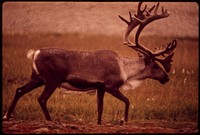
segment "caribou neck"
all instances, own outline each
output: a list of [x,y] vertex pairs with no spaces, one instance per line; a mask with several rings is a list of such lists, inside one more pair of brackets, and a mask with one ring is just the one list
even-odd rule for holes
[[145,67],[146,67],[145,65],[144,58],[139,58],[137,59],[125,57],[121,57],[122,65],[123,65],[123,69],[124,73],[123,73],[126,79],[124,80],[142,80],[147,78],[148,77],[146,73],[145,75]]

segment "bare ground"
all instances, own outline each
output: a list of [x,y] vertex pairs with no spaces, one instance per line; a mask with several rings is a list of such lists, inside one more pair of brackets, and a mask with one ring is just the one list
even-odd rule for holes
[[3,127],[3,133],[6,134],[26,134],[30,133],[35,134],[42,134],[49,133],[47,134],[74,133],[115,133],[119,134],[140,133],[196,133],[198,132],[198,128],[196,124],[191,122],[185,122],[181,123],[179,122],[157,121],[150,121],[130,122],[126,125],[115,124],[103,123],[102,125],[98,125],[95,123],[85,122],[81,121],[71,122],[65,120],[59,121],[54,121],[36,120],[32,121],[11,119],[10,121],[3,121],[2,125]]

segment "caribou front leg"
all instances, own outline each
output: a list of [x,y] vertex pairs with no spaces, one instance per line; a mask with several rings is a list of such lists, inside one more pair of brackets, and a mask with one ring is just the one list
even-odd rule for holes
[[118,99],[124,102],[125,103],[125,107],[124,118],[125,123],[123,121],[122,125],[124,123],[125,124],[127,124],[128,118],[129,105],[130,105],[129,99],[120,92],[118,88],[114,88],[116,89],[107,90],[109,91],[106,91]]
[[102,117],[103,107],[103,100],[105,92],[105,90],[103,89],[97,89],[97,104],[98,116],[98,120],[97,124],[101,124]]

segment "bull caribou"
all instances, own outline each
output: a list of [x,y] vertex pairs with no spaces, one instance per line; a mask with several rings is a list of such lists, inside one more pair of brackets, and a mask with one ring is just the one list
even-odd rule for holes
[[[125,103],[124,123],[126,124],[128,120],[129,104],[130,104],[129,99],[119,90],[126,90],[133,89],[134,85],[148,78],[156,80],[162,84],[164,84],[169,81],[168,73],[170,72],[172,60],[177,43],[176,39],[167,44],[166,48],[154,52],[142,45],[139,41],[139,37],[143,29],[150,23],[156,20],[165,18],[169,16],[169,12],[163,6],[160,13],[158,13],[159,3],[148,9],[146,4],[143,9],[141,9],[142,1],[138,5],[137,15],[135,13],[133,17],[129,11],[130,18],[130,22],[120,16],[118,17],[128,25],[128,26],[125,32],[124,39],[124,44],[140,53],[138,58],[127,57],[119,56],[116,52],[109,50],[101,50],[89,52],[76,51],[72,51],[56,48],[44,48],[36,50],[28,50],[27,56],[32,62],[32,73],[29,81],[24,85],[16,89],[16,93],[12,102],[8,110],[2,119],[8,121],[19,99],[25,94],[40,86],[45,85],[44,90],[38,99],[38,101],[47,120],[51,120],[46,104],[49,98],[58,86],[70,90],[82,91],[97,90],[97,108],[98,114],[97,123],[101,124],[103,108],[103,101],[105,92],[107,92]],[[135,43],[132,43],[128,38],[131,31],[138,26],[135,36]]]

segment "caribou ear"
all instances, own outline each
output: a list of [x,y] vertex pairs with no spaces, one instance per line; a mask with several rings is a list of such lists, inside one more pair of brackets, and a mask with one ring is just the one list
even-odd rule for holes
[[148,56],[150,55],[146,55],[148,54],[138,52],[139,59],[140,58],[144,58],[145,65],[149,64],[151,61],[150,57]]
[[152,59],[149,57],[151,56],[145,55],[144,56],[145,65],[150,65],[151,62],[152,64]]

